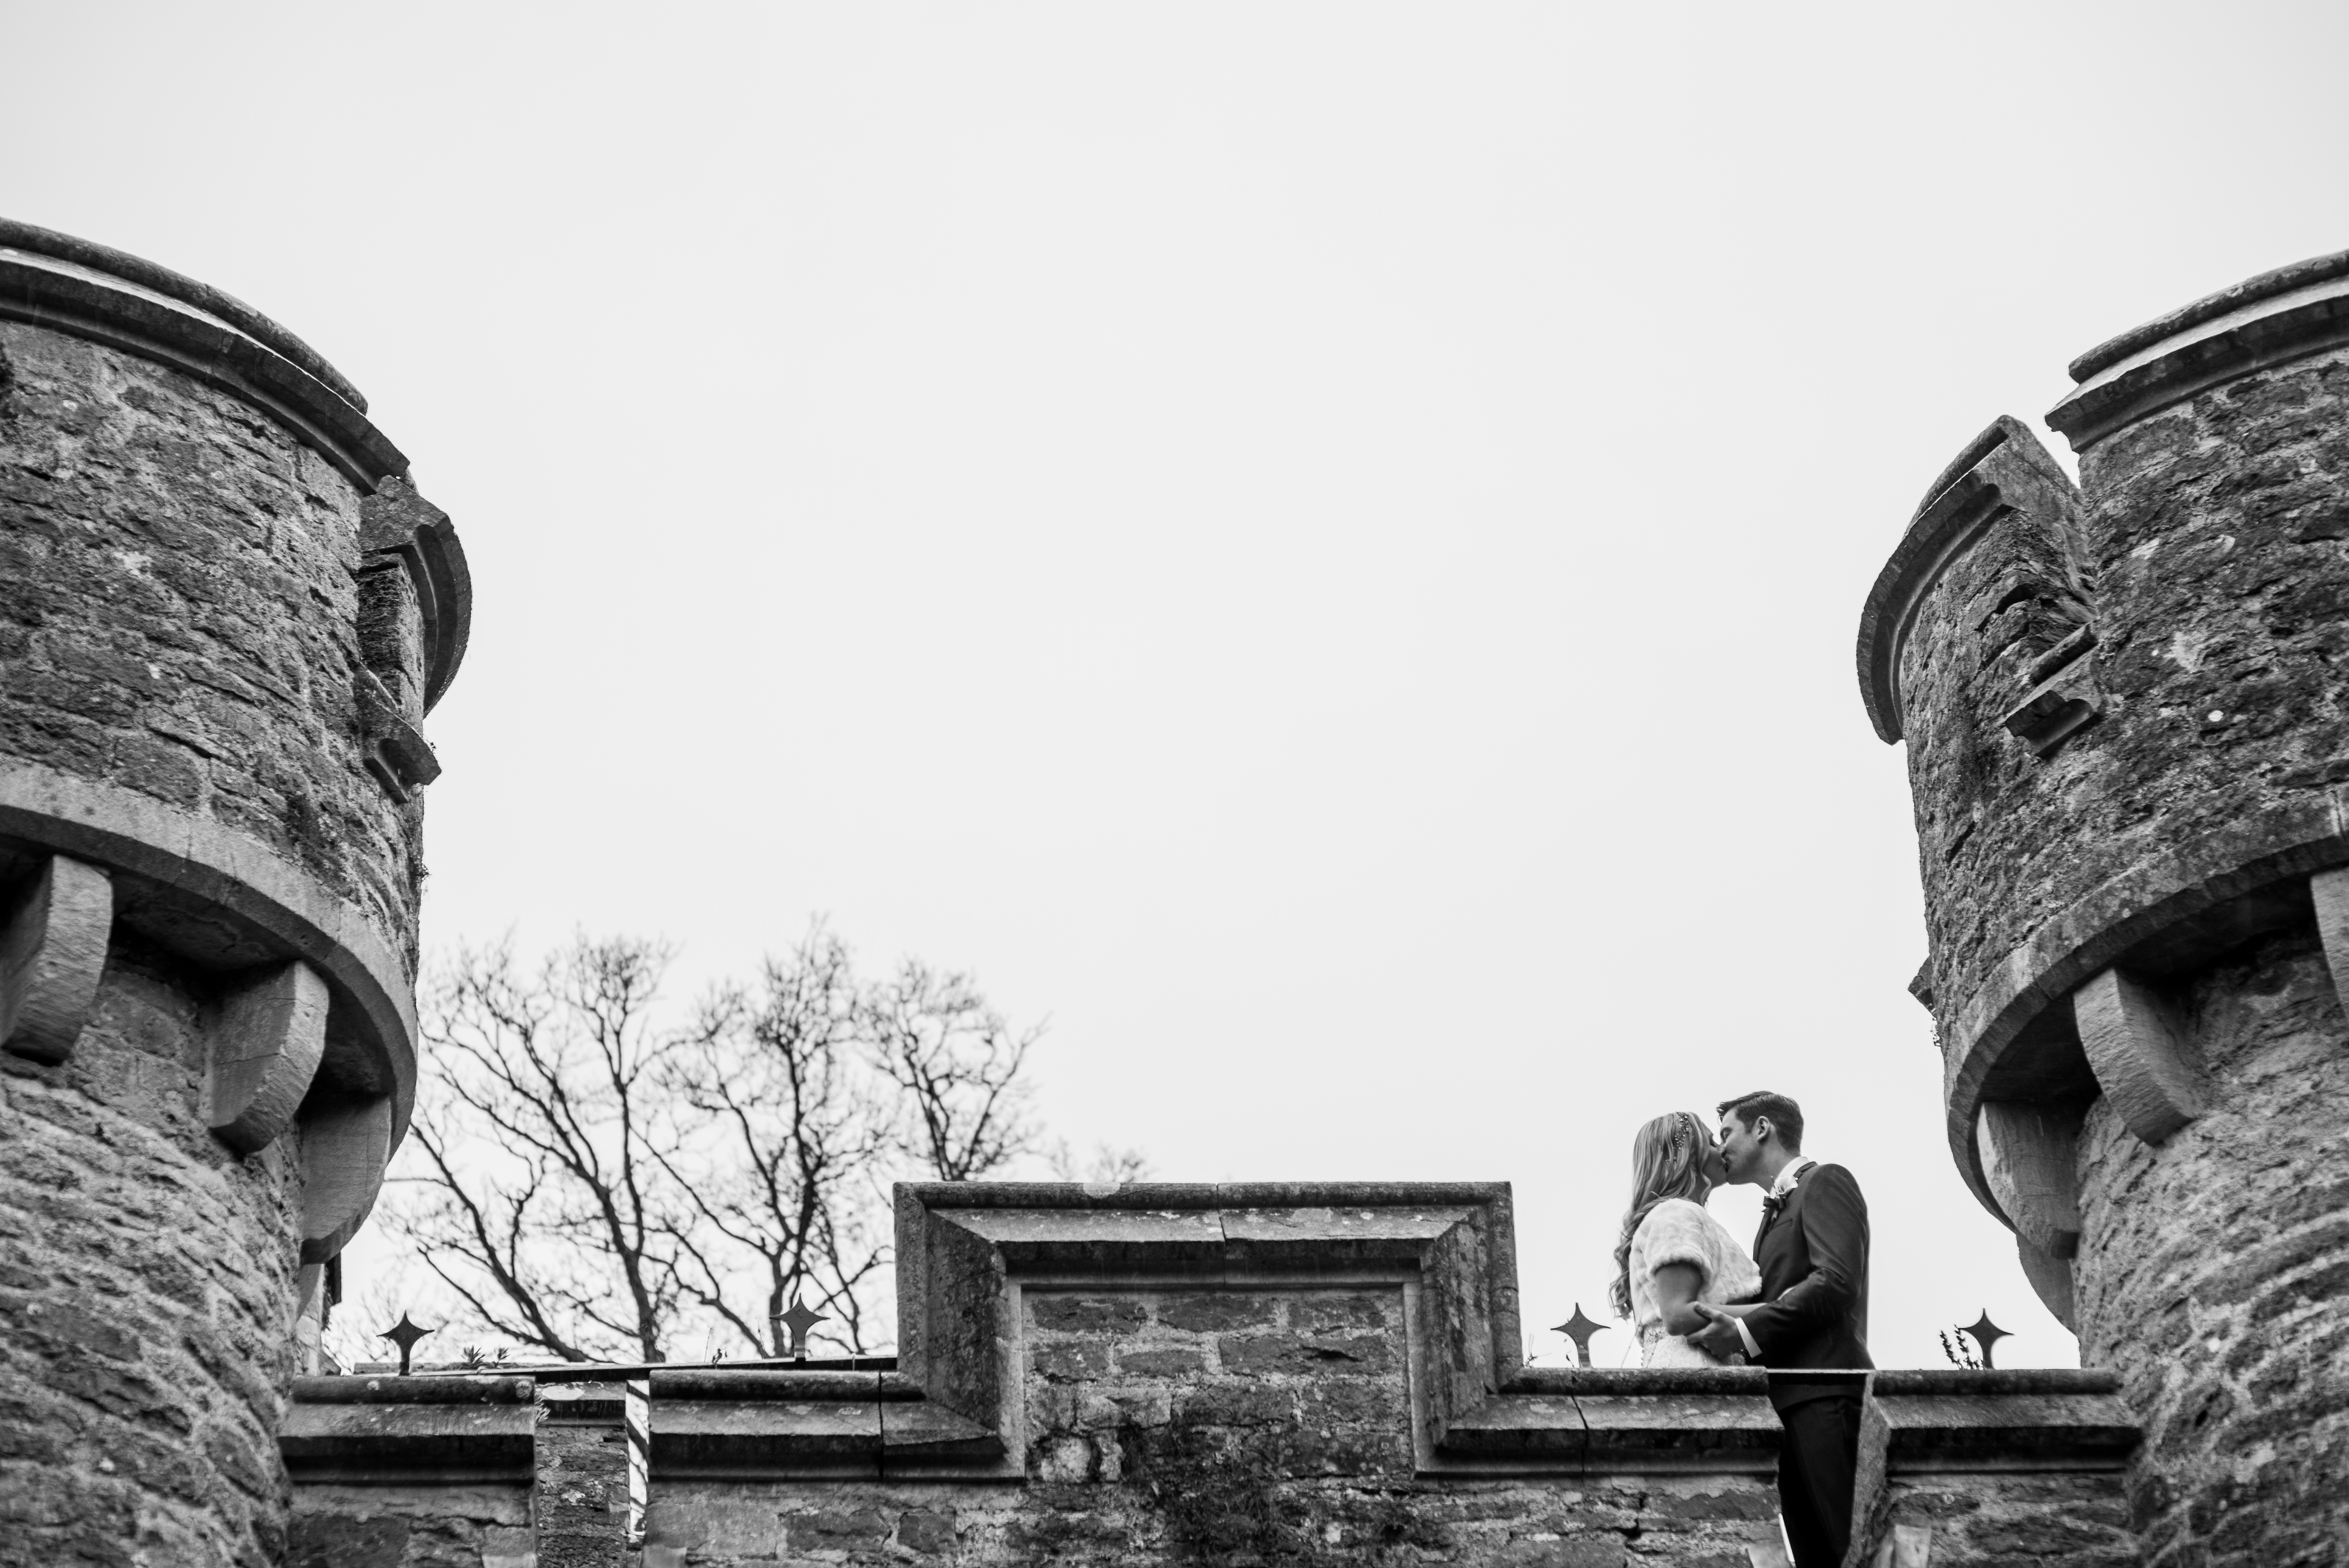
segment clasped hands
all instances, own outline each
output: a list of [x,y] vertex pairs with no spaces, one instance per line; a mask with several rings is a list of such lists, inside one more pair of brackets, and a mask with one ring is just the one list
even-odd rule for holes
[[1692,1309],[1707,1320],[1704,1326],[1687,1336],[1688,1343],[1723,1362],[1744,1353],[1745,1346],[1737,1324],[1737,1314],[1708,1303],[1691,1303]]

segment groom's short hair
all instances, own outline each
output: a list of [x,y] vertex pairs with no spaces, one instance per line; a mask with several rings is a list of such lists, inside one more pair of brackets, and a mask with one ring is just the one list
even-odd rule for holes
[[1768,1119],[1789,1152],[1800,1152],[1805,1122],[1798,1104],[1787,1097],[1769,1091],[1754,1091],[1720,1103],[1716,1109],[1719,1115],[1735,1114],[1742,1125],[1750,1130],[1756,1119]]

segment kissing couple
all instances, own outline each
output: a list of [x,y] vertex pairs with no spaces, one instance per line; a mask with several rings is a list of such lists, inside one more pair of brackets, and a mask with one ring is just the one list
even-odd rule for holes
[[[1676,1112],[1649,1121],[1634,1135],[1632,1199],[1622,1221],[1611,1297],[1618,1315],[1632,1318],[1645,1367],[1703,1367],[1751,1364],[1771,1368],[1770,1395],[1785,1429],[1777,1470],[1783,1517],[1796,1568],[1837,1568],[1847,1550],[1860,1413],[1859,1389],[1847,1379],[1806,1381],[1795,1372],[1872,1367],[1865,1343],[1869,1235],[1865,1200],[1849,1171],[1804,1156],[1802,1110],[1784,1095],[1755,1091],[1721,1103],[1713,1132],[1694,1113]],[[1724,1184],[1752,1184],[1766,1191],[1760,1227],[1749,1253],[1704,1206],[1713,1191]]]

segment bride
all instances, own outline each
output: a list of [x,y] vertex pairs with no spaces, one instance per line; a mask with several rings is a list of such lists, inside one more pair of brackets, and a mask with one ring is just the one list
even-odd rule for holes
[[1724,1179],[1719,1153],[1698,1117],[1683,1112],[1656,1118],[1641,1127],[1634,1138],[1632,1196],[1614,1253],[1619,1272],[1609,1292],[1618,1315],[1632,1317],[1646,1367],[1711,1367],[1723,1364],[1690,1344],[1685,1336],[1706,1325],[1694,1303],[1719,1305],[1752,1298],[1761,1287],[1756,1265],[1727,1231],[1703,1206],[1713,1189]]

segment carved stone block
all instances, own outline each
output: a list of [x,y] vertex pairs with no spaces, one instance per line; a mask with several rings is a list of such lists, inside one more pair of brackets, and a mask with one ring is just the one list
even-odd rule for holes
[[2311,877],[2310,887],[2319,932],[2336,995],[2345,1010],[2349,1010],[2349,866],[2319,872]]
[[304,1215],[300,1259],[303,1264],[323,1263],[336,1254],[363,1223],[378,1195],[392,1147],[392,1103],[388,1096],[320,1109],[304,1120],[300,1151],[304,1178]]
[[1978,1134],[1986,1180],[2017,1233],[2056,1259],[2067,1259],[2076,1254],[2081,1227],[2075,1161],[2078,1115],[2033,1104],[1986,1101],[1977,1110]]
[[2028,1237],[2017,1234],[2018,1257],[2027,1280],[2049,1312],[2068,1329],[2077,1334],[2075,1270],[2072,1259],[2055,1256],[2034,1244]]
[[12,1053],[51,1065],[67,1059],[87,1020],[104,967],[112,917],[112,885],[105,872],[64,856],[52,856],[24,889],[0,925],[0,1039]]
[[269,970],[231,992],[223,1000],[212,1027],[207,1090],[209,1123],[215,1134],[242,1155],[255,1152],[275,1140],[292,1121],[317,1068],[324,1047],[328,1004],[326,982],[316,970],[297,959]]
[[2126,1126],[2143,1141],[2158,1146],[2204,1112],[2209,1100],[2207,1082],[2187,1029],[2165,997],[2118,970],[2107,969],[2080,985],[2072,997],[2079,1036],[2097,1081]]

